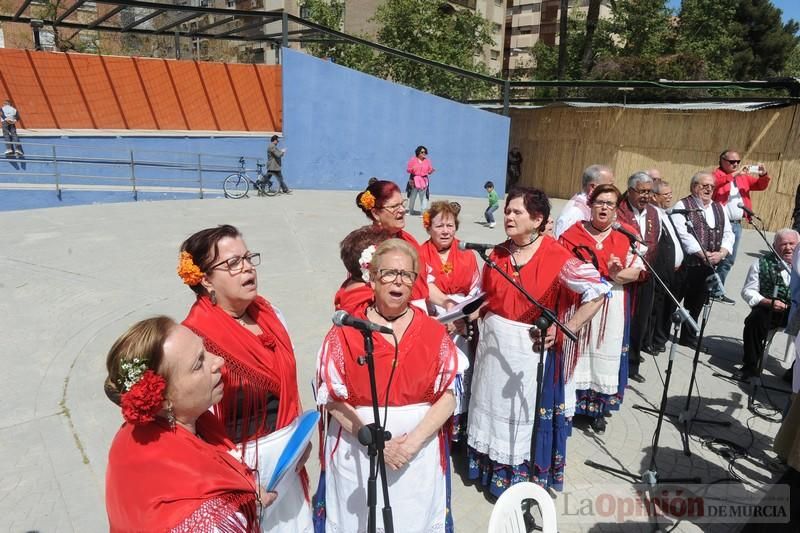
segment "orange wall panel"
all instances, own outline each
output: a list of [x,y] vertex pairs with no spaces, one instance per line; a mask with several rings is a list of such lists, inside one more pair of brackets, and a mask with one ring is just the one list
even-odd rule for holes
[[101,57],[81,54],[71,54],[66,56],[67,60],[71,63],[77,81],[81,88],[94,124],[96,128],[105,129],[127,129],[128,125],[124,119],[120,106],[109,79],[105,72],[101,63]]
[[76,54],[0,49],[0,97],[9,96],[20,111],[23,128],[241,131],[282,131],[281,66],[250,65]]
[[54,128],[58,127],[48,102],[37,79],[37,74],[32,65],[26,52],[22,50],[4,49],[0,55],[0,98],[10,98],[20,113],[20,126],[26,128]]
[[221,63],[199,62],[195,64],[198,68],[211,105],[211,110],[219,129],[224,130],[246,131],[248,129],[244,119],[243,113],[230,79],[225,64]]
[[128,129],[137,129],[158,130],[159,126],[155,118],[153,110],[145,92],[144,87],[135,65],[133,58],[112,56],[100,57],[100,66],[108,77],[118,99]]
[[72,69],[63,54],[31,53],[31,59],[51,106],[52,112],[56,114],[55,120],[60,128],[94,128],[91,117]]

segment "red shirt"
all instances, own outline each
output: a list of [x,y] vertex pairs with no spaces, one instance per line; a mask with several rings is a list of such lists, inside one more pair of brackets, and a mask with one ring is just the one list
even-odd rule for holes
[[[761,191],[767,189],[771,179],[770,175],[756,176],[744,173],[740,173],[735,179],[736,186],[739,190],[743,203],[747,208],[752,210],[752,204],[750,196],[750,191]],[[719,203],[724,206],[728,202],[731,187],[731,183],[734,179],[733,175],[725,173],[721,168],[716,168],[713,173],[715,181],[715,188],[712,200]],[[746,219],[751,218],[745,213]]]

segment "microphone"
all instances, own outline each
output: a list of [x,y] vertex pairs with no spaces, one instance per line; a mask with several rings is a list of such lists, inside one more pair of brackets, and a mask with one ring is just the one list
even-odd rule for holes
[[666,214],[669,215],[677,214],[686,215],[693,212],[700,212],[703,210],[699,209],[680,209],[670,208],[665,210]]
[[758,220],[762,220],[757,216],[754,211],[747,207],[741,202],[737,204],[740,209],[741,209],[751,217],[756,219]]
[[496,246],[493,244],[469,243],[469,242],[460,241],[458,246],[460,250],[474,250],[483,253],[494,248]]
[[381,325],[365,320],[354,317],[343,310],[340,310],[335,312],[332,318],[334,325],[341,327],[348,326],[366,332],[377,332],[389,334],[394,333],[391,327]]
[[640,238],[625,228],[620,224],[620,223],[616,222],[611,225],[612,229],[617,231],[623,234],[628,237],[631,242],[637,242],[641,243],[642,242]]

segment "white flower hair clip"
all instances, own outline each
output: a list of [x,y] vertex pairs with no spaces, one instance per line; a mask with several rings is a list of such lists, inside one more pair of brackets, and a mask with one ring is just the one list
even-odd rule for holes
[[360,256],[359,260],[359,264],[361,271],[362,280],[366,282],[369,280],[369,271],[372,259],[373,256],[376,250],[376,245],[371,245],[363,250]]

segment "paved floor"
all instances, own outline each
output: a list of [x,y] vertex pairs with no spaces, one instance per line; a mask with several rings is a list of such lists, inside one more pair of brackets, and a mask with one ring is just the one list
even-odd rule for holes
[[[106,531],[103,492],[106,453],[121,416],[102,391],[105,355],[113,340],[136,320],[161,313],[182,319],[194,298],[175,274],[178,245],[193,230],[228,222],[242,228],[250,249],[262,252],[260,291],[285,312],[297,351],[301,395],[306,408],[312,405],[310,384],[317,349],[330,324],[332,297],[345,272],[338,258],[338,242],[350,230],[367,222],[354,205],[354,193],[297,191],[294,195],[265,199],[184,201],[84,206],[0,213],[0,272],[0,301],[3,369],[0,384],[0,530],[17,532]],[[711,355],[701,354],[697,387],[704,400],[691,403],[700,416],[731,422],[730,428],[695,427],[690,457],[683,456],[678,429],[667,421],[663,426],[657,464],[660,475],[699,476],[704,483],[714,483],[736,473],[758,487],[778,478],[783,470],[775,461],[770,445],[779,425],[754,416],[746,410],[747,389],[711,375],[716,371],[729,372],[740,357],[741,327],[748,308],[737,296],[752,254],[763,247],[755,233],[748,231],[728,283],[737,300],[736,306],[714,306],[706,335]],[[600,438],[587,429],[575,428],[568,446],[565,492],[556,499],[560,531],[645,531],[642,523],[621,523],[613,516],[585,516],[585,498],[596,498],[599,494],[631,491],[623,480],[583,465],[587,458],[640,473],[649,462],[656,419],[632,408],[632,404],[659,405],[666,354],[641,365],[648,382],[631,386],[621,411],[610,420],[608,432]],[[485,532],[492,505],[476,487],[463,483],[458,472],[453,475],[453,510],[457,532]],[[503,239],[502,228],[488,229],[479,224],[485,200],[463,199],[461,239],[493,243]],[[678,410],[687,391],[692,357],[686,348],[678,348],[669,405]],[[747,448],[748,456],[732,464],[703,445],[703,438],[711,435],[727,439]],[[675,531],[709,530],[711,525],[689,520],[678,523]],[[409,219],[409,230],[421,239],[423,231],[419,217]],[[769,360],[769,374],[782,372],[780,357]],[[781,357],[785,340],[781,334],[772,350]],[[772,401],[781,406],[786,396],[773,392]]]

